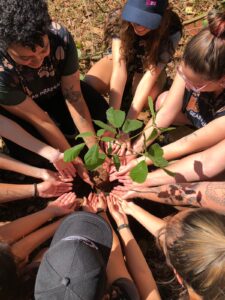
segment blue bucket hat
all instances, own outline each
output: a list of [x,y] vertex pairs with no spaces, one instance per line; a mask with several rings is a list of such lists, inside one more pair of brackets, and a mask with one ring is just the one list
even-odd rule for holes
[[163,13],[168,5],[168,1],[166,0],[128,0],[124,7],[123,11],[122,12],[122,19],[126,21],[138,24],[147,28],[153,30],[157,29],[160,25]]

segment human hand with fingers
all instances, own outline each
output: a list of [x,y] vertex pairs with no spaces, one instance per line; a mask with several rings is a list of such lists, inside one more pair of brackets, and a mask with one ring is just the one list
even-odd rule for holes
[[64,182],[55,180],[49,180],[37,184],[36,186],[37,190],[37,196],[44,198],[57,197],[65,193],[67,193],[71,191],[72,189],[72,183],[68,182]]
[[75,167],[72,162],[65,162],[64,159],[64,154],[60,152],[58,152],[58,155],[54,157],[51,161],[54,166],[59,173],[62,179],[71,179],[75,177],[76,175],[76,171]]
[[84,164],[81,158],[78,157],[72,162],[76,169],[78,174],[81,178],[83,180],[87,183],[93,188],[94,185],[89,176],[88,171],[84,165]]
[[125,213],[122,208],[121,204],[121,200],[117,197],[116,198],[113,194],[109,194],[111,195],[107,196],[107,202],[108,208],[118,227],[124,224],[128,225],[128,219]]
[[106,199],[104,194],[102,193],[98,195],[94,193],[90,193],[88,197],[84,197],[83,210],[88,211],[93,213],[97,213],[101,211],[106,211],[107,209],[107,204]]
[[74,212],[75,209],[79,207],[79,202],[76,201],[76,197],[75,193],[71,192],[70,193],[66,193],[62,195],[54,201],[49,202],[46,208],[46,209],[51,211],[53,216],[53,217],[57,217],[66,215],[71,213]]

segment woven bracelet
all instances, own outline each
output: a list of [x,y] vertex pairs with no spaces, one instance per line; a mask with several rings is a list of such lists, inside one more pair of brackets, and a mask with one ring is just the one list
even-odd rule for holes
[[101,214],[99,213],[105,212],[105,210],[101,208],[99,208],[96,213],[97,214]]
[[121,231],[119,230],[126,228],[130,228],[129,225],[130,224],[120,224],[122,225],[118,226],[117,231]]
[[39,195],[37,187],[37,183],[34,183],[34,198],[37,198]]

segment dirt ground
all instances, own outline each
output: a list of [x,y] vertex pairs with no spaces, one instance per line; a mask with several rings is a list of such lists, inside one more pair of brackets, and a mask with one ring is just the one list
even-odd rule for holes
[[[105,19],[110,12],[114,9],[122,6],[125,1],[113,0],[97,0],[93,1],[89,0],[48,0],[49,8],[52,18],[56,21],[66,26],[71,32],[74,38],[79,52],[80,62],[80,72],[84,75],[91,66],[103,56],[104,51],[103,34]],[[155,240],[140,226],[131,219],[131,226],[157,281],[163,300],[176,300],[180,290],[178,284],[173,280],[173,275],[170,270],[166,268],[163,262],[164,259],[160,252],[155,246]],[[170,4],[179,15],[184,23],[184,32],[173,60],[169,65],[167,69],[168,74],[173,77],[176,64],[181,58],[184,45],[189,37],[194,34],[205,25],[204,17],[209,9],[216,3],[216,1],[194,0],[171,0]],[[2,205],[0,206],[0,221],[12,220],[27,214],[32,213],[45,206],[46,200],[36,199],[37,200],[30,199]],[[4,182],[24,183],[33,182],[33,179],[27,178],[22,175],[6,172],[0,172],[0,181]],[[175,211],[163,205],[153,204],[147,201],[142,201],[142,205],[147,209],[162,217],[163,217]],[[84,188],[80,182],[77,186],[78,192]],[[165,282],[170,284],[165,286]],[[139,204],[141,200],[137,200]]]

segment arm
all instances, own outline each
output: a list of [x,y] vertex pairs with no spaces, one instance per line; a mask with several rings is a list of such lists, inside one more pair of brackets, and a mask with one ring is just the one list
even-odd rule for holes
[[177,174],[173,177],[165,173],[163,170],[159,169],[148,174],[146,185],[151,186],[181,182],[187,182],[203,180],[207,180],[215,176],[224,171],[225,167],[224,157],[225,157],[224,149],[225,145],[225,139],[219,143],[201,152],[190,155],[171,164],[166,168],[169,170]]
[[23,128],[13,121],[1,115],[0,116],[0,135],[31,151],[40,155],[50,161],[53,161],[56,156],[58,156],[58,150],[57,150],[52,147],[47,145],[41,141],[37,139],[23,129]]
[[[33,184],[10,184],[0,183],[0,203],[1,203],[29,198],[35,196],[35,185]],[[38,197],[46,198],[57,197],[63,194],[64,193],[70,192],[72,188],[72,183],[68,183],[59,181],[49,180],[50,181],[45,181],[41,183],[38,183],[36,186],[37,191],[36,192]]]
[[[184,80],[177,75],[176,75],[175,79],[162,106],[157,113],[155,121],[157,127],[167,127],[172,124],[175,119],[177,114],[181,111],[182,107],[182,103],[185,89],[185,84]],[[135,153],[139,153],[143,150],[144,140],[143,136],[140,136],[133,144],[133,149]],[[153,120],[151,119],[147,124],[144,129],[145,136],[148,137],[150,136],[153,130]],[[147,142],[147,145],[149,145],[154,141],[152,140],[151,140]]]
[[[90,113],[81,92],[79,75],[79,71],[77,71],[71,75],[66,76],[62,76],[61,81],[62,91],[67,103],[68,108],[70,112],[74,122],[80,133],[85,132],[92,132],[94,136],[95,133],[92,122],[91,118]],[[93,136],[90,137],[86,137],[85,140],[86,143],[89,148],[95,144],[97,139]]]
[[11,246],[11,249],[14,255],[22,260],[26,259],[35,249],[51,237],[52,237],[58,227],[62,221],[63,220],[59,220],[38,230],[30,234],[24,238],[17,242]]
[[[160,299],[157,287],[151,272],[141,251],[132,233],[129,228],[124,228],[119,230],[119,233],[121,237],[124,248],[127,265],[130,273],[139,291],[141,299],[156,300]],[[118,227],[123,224],[128,224],[128,220],[119,203],[116,205],[111,195],[108,199],[108,205],[110,212],[115,220]]]
[[62,152],[71,147],[66,140],[64,136],[46,112],[45,112],[28,96],[23,102],[17,105],[11,106],[3,106],[6,110],[30,123],[45,139],[50,145],[56,149],[58,149]]
[[128,112],[127,119],[136,119],[146,103],[147,100],[149,95],[151,95],[151,91],[157,79],[161,72],[162,71],[160,67],[155,67],[147,70],[141,79],[138,85],[130,108]]
[[222,212],[225,212],[225,182],[196,182],[193,183],[168,184],[156,187],[139,189],[134,187],[134,189],[124,193],[124,194],[121,198],[124,200],[131,199],[137,197],[165,204],[173,205],[178,206],[183,205],[199,207],[205,207]]
[[109,106],[114,108],[115,109],[120,109],[123,93],[127,78],[126,64],[124,60],[122,59],[120,51],[121,45],[121,40],[115,37],[112,41],[112,53],[113,67],[112,74],[110,82]]
[[74,211],[76,197],[74,193],[69,193],[61,196],[53,202],[50,202],[46,208],[40,211],[30,215],[20,218],[5,225],[0,227],[0,235],[1,239],[6,241],[10,244],[16,243],[16,241],[32,232],[48,221],[55,217],[65,215]]
[[48,177],[48,172],[49,172],[49,177],[55,177],[55,173],[54,172],[39,168],[28,165],[22,162],[16,160],[2,153],[0,153],[0,169],[2,169],[16,172],[29,176],[37,178],[42,179],[44,180],[47,175]]

